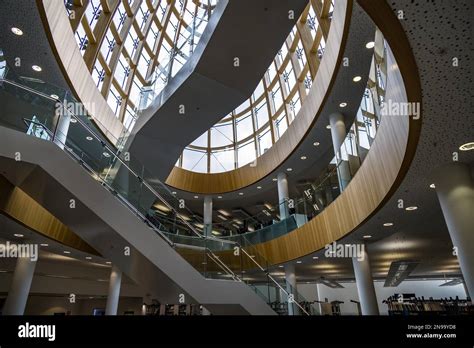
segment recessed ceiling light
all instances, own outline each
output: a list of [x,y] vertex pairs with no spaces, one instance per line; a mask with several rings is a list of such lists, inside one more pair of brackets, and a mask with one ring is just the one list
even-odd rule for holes
[[462,145],[458,148],[462,151],[467,151],[474,150],[474,142],[468,142],[468,143]]
[[48,247],[50,245],[46,243],[41,243],[40,246],[44,247]]
[[221,199],[222,199],[222,196],[219,196],[216,198]]
[[32,68],[34,71],[41,72],[42,70],[42,68],[41,67],[37,65],[33,65]]
[[21,36],[23,35],[23,31],[20,29],[16,27],[12,27],[11,29],[12,33],[16,35]]
[[195,197],[194,195],[194,199],[198,199],[200,197],[196,195]]
[[294,169],[290,168],[285,169],[289,172],[290,172]]
[[175,195],[178,193],[175,191],[173,191],[172,194]]
[[77,123],[77,120],[75,118],[71,118],[70,121],[72,123]]
[[242,192],[237,193],[241,196],[243,196],[245,194]]
[[342,108],[343,108],[347,106],[347,103],[345,102],[343,102],[338,105]]
[[277,266],[280,268],[284,268],[284,266],[282,265]]
[[295,263],[300,264],[302,263],[302,261],[298,261]]
[[434,183],[429,186],[429,187],[433,189],[437,188],[436,187]]
[[90,136],[88,136],[87,135],[86,140],[91,141],[94,139]]
[[331,129],[331,125],[328,125],[327,124],[326,129],[330,130]]
[[273,178],[272,181],[276,182],[277,180],[277,178]]
[[389,227],[395,225],[393,223],[389,222],[388,223],[384,223],[383,226],[385,227]]
[[63,251],[64,254],[69,254],[72,252],[68,251]]
[[257,186],[258,191],[259,190],[263,188],[261,186]]
[[406,210],[409,211],[413,211],[418,209],[418,207],[416,206],[409,206],[411,207],[407,207]]
[[85,259],[90,260],[93,258],[89,256],[86,256]]
[[111,262],[109,261],[107,261],[106,264],[111,264]]
[[319,259],[319,257],[317,256],[313,256],[313,259]]
[[24,235],[22,234],[14,234],[14,236],[20,238],[24,237]]
[[375,45],[375,44],[372,40],[370,43],[369,41],[366,45],[366,48],[369,49],[373,48]]
[[306,160],[307,158],[307,156],[301,156],[301,158],[300,156],[301,160]]
[[361,79],[361,76],[356,76],[353,78],[353,82],[357,82],[361,81],[362,77]]
[[51,94],[50,96],[55,99],[59,99],[59,96],[55,94]]
[[366,239],[372,238],[372,236],[370,235],[364,235],[363,238]]
[[318,142],[314,142],[313,144],[314,146],[318,146],[321,144]]
[[111,155],[107,152],[103,152],[103,156],[107,158],[111,157],[109,156]]

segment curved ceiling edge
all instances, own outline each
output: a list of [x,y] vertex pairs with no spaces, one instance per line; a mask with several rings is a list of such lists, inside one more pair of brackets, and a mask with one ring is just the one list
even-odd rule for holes
[[20,188],[9,182],[4,176],[0,175],[0,213],[30,230],[48,238],[67,247],[73,248],[80,251],[97,256],[101,256],[98,252],[76,234]]
[[65,79],[76,97],[83,105],[104,135],[115,145],[122,134],[124,130],[124,126],[117,118],[96,86],[81,54],[76,43],[69,19],[64,6],[60,6],[56,0],[36,0],[37,5],[46,35],[48,37],[49,43]]
[[353,0],[336,1],[325,52],[312,87],[305,100],[298,115],[288,129],[274,145],[254,162],[233,170],[221,173],[197,173],[175,166],[166,180],[166,184],[180,190],[202,194],[217,194],[235,191],[255,183],[272,173],[296,150],[318,118],[336,78],[339,69],[348,35],[351,17]]
[[[420,134],[422,109],[419,118],[386,116],[382,120],[377,136],[372,147],[357,174],[340,196],[320,214],[301,227],[281,237],[256,245],[259,252],[272,264],[283,263],[304,256],[321,249],[327,244],[347,236],[374,215],[394,193],[404,178],[414,157]],[[421,85],[417,65],[407,37],[401,25],[386,2],[374,4],[371,0],[358,0],[358,2],[380,29],[389,45],[395,61],[388,65],[388,77],[387,100],[422,104]],[[391,161],[387,162],[388,157]]]

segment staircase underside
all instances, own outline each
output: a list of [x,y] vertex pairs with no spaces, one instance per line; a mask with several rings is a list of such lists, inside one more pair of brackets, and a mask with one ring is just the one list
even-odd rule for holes
[[216,7],[195,51],[187,62],[149,107],[141,113],[126,146],[129,152],[142,163],[146,163],[149,175],[164,182],[168,176],[185,147],[250,97],[286,39],[308,2],[307,0],[221,0]]

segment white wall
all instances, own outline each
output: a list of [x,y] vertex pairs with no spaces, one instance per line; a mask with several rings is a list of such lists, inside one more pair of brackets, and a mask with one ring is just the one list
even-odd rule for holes
[[[413,293],[418,297],[424,296],[426,300],[430,297],[437,299],[444,297],[451,297],[455,298],[457,296],[461,299],[466,299],[466,294],[463,285],[461,284],[455,286],[439,287],[445,281],[439,280],[428,280],[426,281],[404,281],[397,287],[387,288],[383,287],[384,282],[380,281],[375,281],[375,287],[379,308],[380,314],[384,315],[388,315],[388,306],[381,302],[396,293]],[[330,288],[322,284],[318,284],[319,300],[324,301],[326,297],[329,302],[337,300],[345,302],[341,306],[341,315],[358,315],[356,303],[349,302],[353,300],[359,301],[356,284],[353,282],[351,283],[340,283],[345,287],[336,289]],[[299,283],[297,286],[299,292],[309,301],[318,300],[317,295],[316,284],[305,284]]]

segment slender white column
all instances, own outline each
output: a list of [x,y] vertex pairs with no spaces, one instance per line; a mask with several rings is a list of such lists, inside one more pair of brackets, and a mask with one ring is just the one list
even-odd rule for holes
[[203,214],[204,230],[204,234],[207,236],[212,236],[212,217],[213,205],[212,196],[204,196]]
[[58,119],[56,127],[54,131],[54,142],[63,150],[66,143],[69,128],[71,119],[71,115],[66,110],[66,105],[59,102],[56,105],[56,115]]
[[474,294],[474,185],[469,168],[466,164],[460,163],[454,163],[450,165],[442,168],[435,174],[435,183],[437,195],[441,206],[451,239],[455,248],[463,277],[469,294]]
[[289,217],[288,201],[289,197],[288,180],[286,173],[282,172],[278,174],[277,179],[277,184],[279,203],[280,219],[283,220]]
[[109,285],[109,289],[108,294],[106,306],[106,315],[117,315],[120,292],[122,275],[122,271],[114,265],[111,270]]
[[[293,302],[298,301],[297,294],[297,286],[296,279],[295,268],[294,264],[288,264],[284,266],[286,267],[285,268],[286,292],[287,290],[288,294],[293,295]],[[288,298],[288,315],[299,315],[299,310],[298,306],[294,303],[290,303],[290,301]]]
[[[345,124],[344,117],[341,113],[334,113],[329,116],[334,153],[335,153],[337,159],[342,160],[341,147],[345,139],[346,135],[346,128]],[[341,190],[343,190],[347,185],[351,178],[349,165],[348,161],[342,161],[339,165],[337,171]]]
[[3,315],[23,315],[25,310],[26,305],[36,265],[36,262],[27,257],[23,258],[19,257],[17,261],[10,289],[5,303],[3,309]]
[[379,310],[374,286],[374,282],[372,277],[369,257],[367,253],[366,248],[363,248],[363,256],[360,260],[356,257],[352,258],[356,282],[358,293],[362,311],[362,315],[379,315]]

